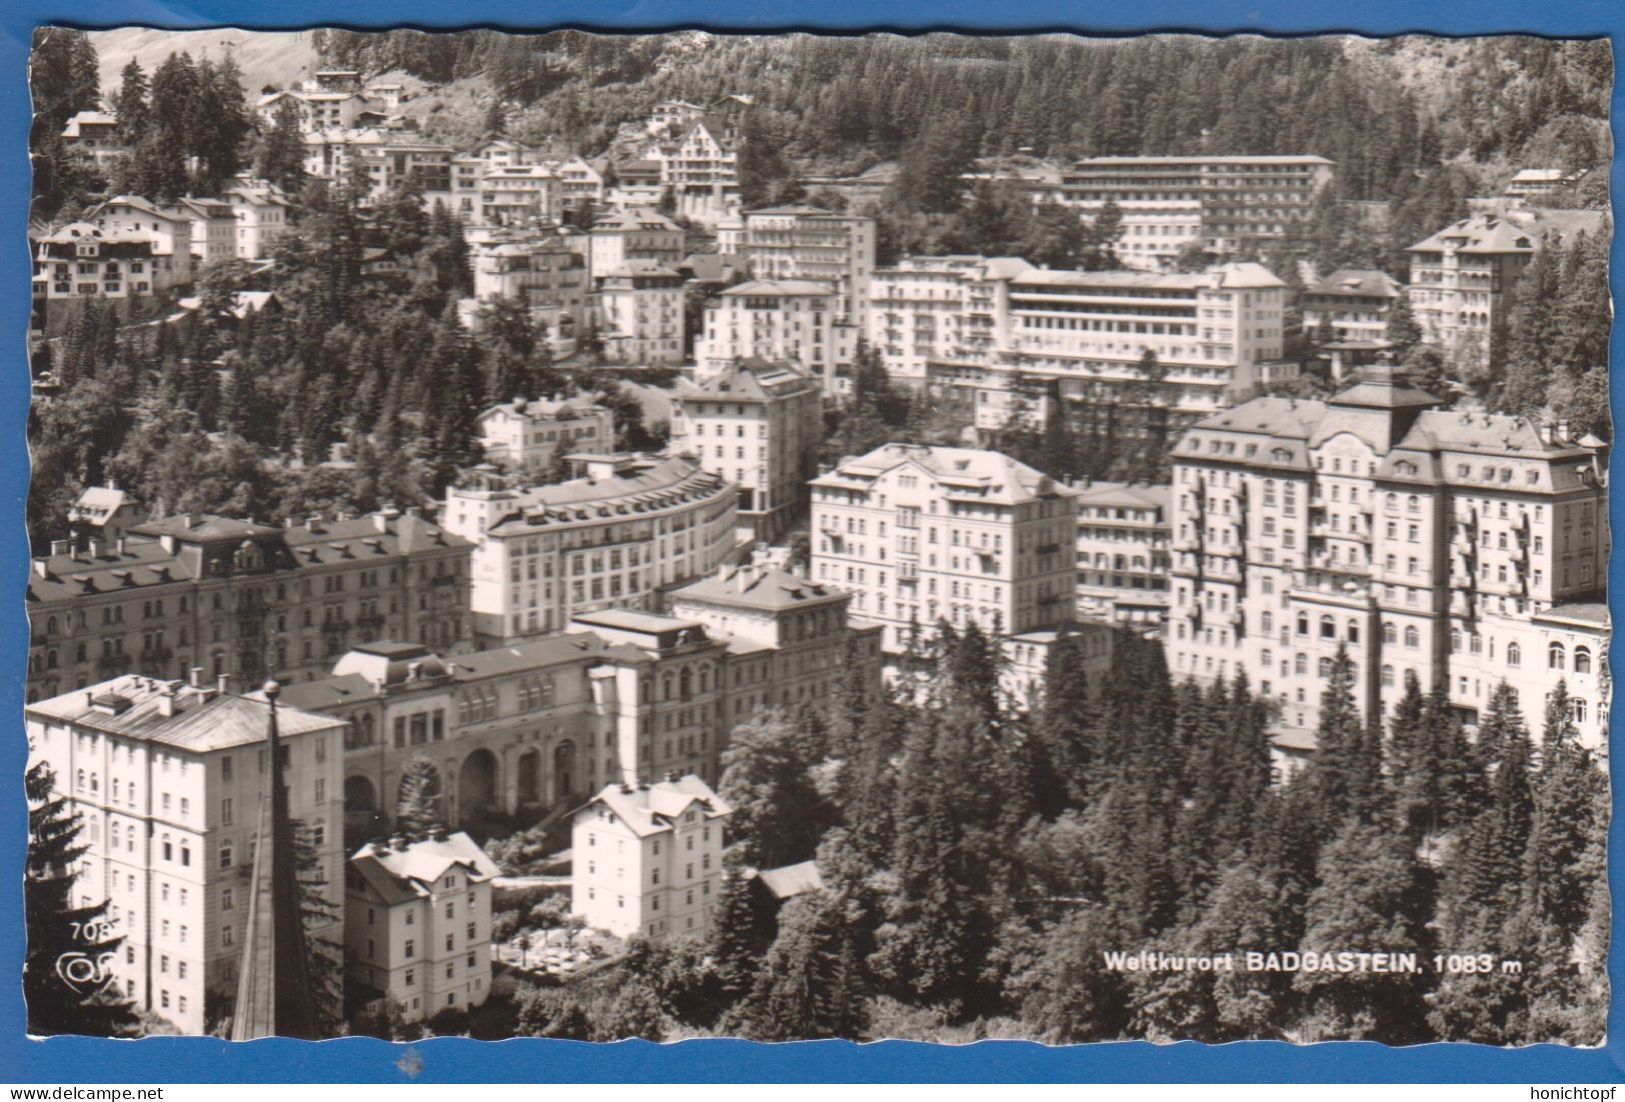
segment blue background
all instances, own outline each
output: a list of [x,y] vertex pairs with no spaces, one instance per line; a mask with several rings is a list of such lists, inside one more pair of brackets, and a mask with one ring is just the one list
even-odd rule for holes
[[[27,463],[23,442],[29,390],[24,348],[31,278],[26,244],[28,99],[25,62],[33,26],[57,21],[92,28],[140,23],[180,28],[225,25],[282,29],[305,25],[450,27],[474,22],[517,29],[564,25],[606,29],[823,30],[1059,30],[1127,34],[1150,30],[1473,34],[1512,32],[1612,37],[1618,67],[1625,36],[1625,4],[1618,0],[1341,0],[1030,4],[959,0],[854,0],[831,2],[645,0],[639,3],[407,0],[209,0],[169,4],[140,0],[0,0],[0,334],[0,575],[6,579],[0,621],[0,776],[9,777],[0,811],[0,986],[0,1081],[60,1085],[96,1083],[412,1081],[396,1064],[409,1048],[417,1057],[419,1082],[720,1081],[1443,1081],[1616,1082],[1621,1080],[1621,921],[1616,908],[1611,970],[1616,994],[1606,1048],[1575,1051],[1547,1045],[1512,1051],[1443,1043],[1400,1050],[1364,1042],[1299,1047],[1277,1042],[1162,1046],[1134,1043],[1054,1048],[1019,1042],[989,1042],[954,1048],[912,1043],[811,1042],[772,1046],[739,1041],[693,1041],[667,1045],[630,1041],[607,1045],[525,1039],[492,1044],[452,1038],[398,1045],[361,1037],[313,1043],[273,1039],[237,1045],[200,1038],[159,1038],[133,1042],[80,1038],[27,1041],[19,978],[23,961],[21,879],[26,816],[18,782],[27,753],[20,719],[27,641],[22,595],[29,564],[23,521]],[[1625,93],[1615,81],[1613,194],[1625,191],[1619,148]],[[1625,869],[1624,827],[1616,814],[1608,859],[1612,883]],[[1616,302],[1625,286],[1625,248],[1615,236],[1611,280]],[[1610,572],[1610,594],[1625,595],[1625,566],[1616,554]],[[1615,424],[1625,426],[1625,385],[1613,390]],[[1625,533],[1624,491],[1613,498],[1615,531]],[[1610,362],[1625,362],[1617,318]],[[1621,458],[1616,449],[1611,475],[1620,484]]]

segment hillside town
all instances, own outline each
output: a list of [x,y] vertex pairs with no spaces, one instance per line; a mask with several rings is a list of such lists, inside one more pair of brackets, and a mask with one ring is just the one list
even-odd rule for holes
[[[26,727],[30,750],[29,1031],[134,1035],[815,1039],[1248,1039],[1598,1043],[1607,1002],[1605,836],[1609,721],[1607,164],[1583,156],[1595,59],[1573,42],[1483,39],[1551,85],[1516,143],[1457,140],[1452,106],[1381,102],[1409,134],[1392,190],[1330,143],[1285,150],[1223,118],[1200,139],[1060,140],[1028,115],[1012,149],[956,136],[948,107],[890,158],[858,171],[798,156],[777,88],[708,68],[674,96],[627,72],[654,41],[476,33],[478,80],[418,57],[439,34],[324,32],[315,65],[254,91],[232,55],[132,58],[109,80],[98,58],[121,34],[44,28],[36,40]],[[1411,952],[1416,970],[1381,976],[1117,973],[1109,953],[1254,950]],[[1245,67],[1332,41],[1227,46],[1191,39],[1192,63]],[[98,960],[94,991],[62,987],[55,961],[74,951]],[[81,932],[34,926],[34,892]],[[480,91],[459,119],[448,87]]]

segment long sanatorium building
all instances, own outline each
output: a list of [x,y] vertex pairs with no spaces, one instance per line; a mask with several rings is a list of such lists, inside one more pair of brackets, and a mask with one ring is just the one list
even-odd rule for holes
[[579,612],[609,608],[654,609],[659,592],[706,576],[724,562],[734,548],[738,493],[735,485],[683,458],[648,458],[626,455],[573,456],[584,476],[563,483],[520,490],[507,485],[492,471],[481,471],[471,487],[449,487],[442,515],[447,530],[476,543],[472,564],[471,616],[474,634],[483,647],[560,631]]
[[1182,439],[1173,456],[1172,549],[1173,592],[1167,646],[1171,673],[1213,680],[1243,670],[1282,705],[1280,744],[1286,750],[1312,750],[1321,690],[1337,649],[1345,646],[1356,667],[1357,700],[1366,715],[1389,714],[1414,673],[1425,691],[1442,685],[1462,719],[1473,724],[1502,679],[1518,692],[1522,711],[1538,725],[1548,691],[1565,678],[1581,739],[1593,748],[1606,749],[1609,623],[1603,588],[1608,549],[1603,442],[1519,417],[1442,409],[1440,400],[1417,389],[1393,366],[1364,368],[1351,385],[1326,402],[1263,397],[1203,420]]

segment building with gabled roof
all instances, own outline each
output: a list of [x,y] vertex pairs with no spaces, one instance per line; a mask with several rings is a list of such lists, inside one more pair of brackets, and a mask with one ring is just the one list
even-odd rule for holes
[[860,621],[884,625],[883,649],[892,654],[905,652],[917,631],[928,631],[941,619],[960,629],[973,622],[990,635],[1019,633],[1071,621],[1075,609],[1077,491],[997,451],[891,443],[858,457],[847,457],[812,481],[812,578],[854,591],[853,613]]
[[[115,677],[27,705],[24,717],[32,762],[44,760],[55,772],[57,791],[88,827],[80,835],[76,906],[108,902],[107,919],[123,943],[106,965],[118,992],[188,1035],[208,1032],[210,1000],[232,1001],[249,932],[252,863],[272,778],[267,748],[269,710],[265,704],[195,680],[162,680],[135,674]],[[310,936],[335,942],[339,937],[342,802],[339,760],[344,720],[281,706],[277,712],[290,814],[304,824],[334,917],[313,920]]]
[[725,821],[732,809],[698,776],[672,774],[655,783],[608,785],[574,815],[572,831],[572,910],[590,926],[624,938],[632,935],[707,937],[719,898]]
[[127,152],[127,148],[120,139],[118,132],[119,125],[116,116],[97,110],[81,110],[68,120],[61,135],[63,145],[70,148],[86,151],[99,169],[106,170],[112,168],[117,160]]
[[1607,551],[1605,473],[1599,440],[1573,441],[1562,426],[1513,416],[1447,409],[1390,364],[1359,370],[1349,385],[1325,402],[1262,397],[1197,423],[1180,441],[1173,456],[1171,608],[1166,644],[1172,676],[1223,680],[1242,670],[1279,704],[1281,744],[1295,754],[1317,728],[1321,687],[1339,648],[1347,648],[1355,669],[1355,702],[1366,717],[1388,716],[1413,674],[1425,691],[1441,687],[1464,722],[1473,726],[1502,679],[1517,690],[1525,715],[1539,715],[1557,679],[1566,677],[1582,741],[1593,748],[1604,745],[1609,691],[1601,657],[1609,641],[1607,620],[1572,613],[1601,607]]
[[1166,620],[1168,599],[1169,485],[1160,484],[1087,480],[1074,485],[1078,492],[1078,535],[1077,539],[1078,599],[1079,613],[1116,622],[1156,625]]
[[352,855],[346,865],[344,942],[347,980],[362,991],[362,1000],[386,998],[397,1004],[405,1021],[420,1021],[448,1011],[463,1011],[483,1004],[490,993],[492,973],[490,946],[492,881],[500,874],[497,866],[466,833],[458,832],[414,840],[396,839],[367,843]]
[[742,216],[742,243],[737,247],[754,278],[764,280],[803,279],[829,283],[837,293],[836,307],[840,319],[862,328],[866,325],[871,281],[875,266],[876,224],[873,218],[836,212],[801,204],[746,210]]
[[791,363],[818,381],[825,394],[834,397],[850,388],[845,376],[851,363],[858,331],[852,326],[838,323],[839,305],[833,284],[801,279],[757,280],[727,288],[706,304],[703,334],[695,347],[695,376],[698,381],[726,371],[739,361],[760,360]]

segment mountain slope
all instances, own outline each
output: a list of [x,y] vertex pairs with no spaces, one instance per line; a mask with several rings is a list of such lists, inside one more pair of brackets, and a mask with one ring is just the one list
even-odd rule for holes
[[188,31],[136,27],[87,32],[100,58],[100,82],[105,96],[118,88],[121,70],[133,57],[149,75],[170,53],[187,52],[195,58],[206,56],[217,61],[233,55],[244,74],[243,85],[252,100],[265,84],[284,86],[311,75],[319,65],[310,32],[263,32],[230,27]]

